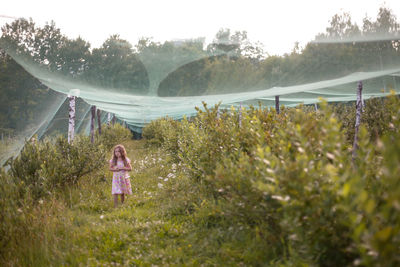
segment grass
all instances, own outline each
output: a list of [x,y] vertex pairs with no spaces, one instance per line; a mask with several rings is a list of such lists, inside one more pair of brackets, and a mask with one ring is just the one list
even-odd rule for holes
[[160,150],[145,147],[145,141],[131,141],[124,143],[129,157],[132,161],[131,179],[133,195],[128,196],[124,204],[114,209],[111,191],[112,173],[108,171],[108,164],[105,163],[104,168],[86,177],[76,186],[39,202],[36,207],[28,207],[21,212],[25,229],[21,229],[21,239],[15,244],[10,245],[4,260],[0,262],[2,266],[222,266],[260,266],[264,263],[269,266],[276,264],[268,261],[271,257],[271,252],[265,251],[259,247],[263,241],[255,230],[243,224],[226,219],[220,205],[216,205],[207,193],[190,180],[182,167],[172,163],[168,154]]

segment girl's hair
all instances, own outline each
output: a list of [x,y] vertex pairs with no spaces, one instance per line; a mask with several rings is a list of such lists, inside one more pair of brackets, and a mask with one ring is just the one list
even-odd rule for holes
[[115,151],[118,147],[120,149],[121,157],[124,163],[124,166],[126,166],[128,165],[126,155],[127,154],[125,149],[123,145],[119,144],[117,145],[113,148],[113,152],[111,160],[112,160],[113,166],[117,165],[117,159],[118,159],[115,155]]

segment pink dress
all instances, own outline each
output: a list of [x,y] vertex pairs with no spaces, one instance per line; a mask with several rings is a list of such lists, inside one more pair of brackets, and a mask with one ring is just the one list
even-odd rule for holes
[[[123,171],[113,172],[112,189],[112,194],[127,194],[131,195],[132,191],[128,171]],[[121,161],[117,161],[117,166],[120,167],[124,167],[124,164],[122,160]],[[127,158],[127,160],[130,164],[130,159]],[[112,162],[112,160],[109,161]]]

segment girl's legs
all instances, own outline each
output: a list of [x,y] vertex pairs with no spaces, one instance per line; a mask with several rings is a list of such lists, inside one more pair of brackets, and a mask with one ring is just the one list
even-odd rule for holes
[[113,197],[114,203],[114,207],[115,209],[118,205],[118,194],[114,194]]
[[[115,209],[118,205],[118,194],[114,194],[113,197],[114,203],[114,207]],[[121,202],[123,205],[125,198],[124,194],[120,194],[121,198]]]

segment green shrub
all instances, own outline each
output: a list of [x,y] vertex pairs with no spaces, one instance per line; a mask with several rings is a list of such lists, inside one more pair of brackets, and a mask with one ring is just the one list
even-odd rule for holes
[[[368,266],[397,266],[400,260],[396,253],[399,247],[400,219],[398,212],[400,200],[399,182],[400,150],[399,121],[400,101],[396,96],[383,99],[366,100],[356,157],[352,159],[352,146],[354,138],[354,107],[350,105],[337,105],[332,108],[323,102],[318,111],[301,107],[283,110],[279,115],[268,109],[255,109],[222,111],[217,117],[217,107],[200,111],[192,121],[185,119],[171,127],[167,121],[153,125],[152,135],[158,145],[168,149],[184,167],[191,180],[213,197],[202,201],[199,208],[195,209],[194,222],[197,228],[233,229],[237,225],[241,225],[258,238],[258,249],[271,252],[263,260],[272,262],[278,259],[288,259],[279,262],[294,262],[292,256],[306,262],[326,266],[361,264]],[[168,144],[167,133],[175,138],[177,146]]]
[[[391,98],[395,98],[398,96],[391,96],[384,98],[373,98],[366,100],[364,105],[362,114],[361,121],[367,129],[369,135],[371,140],[374,141],[388,131],[389,127],[389,123],[391,119],[390,107],[391,103]],[[349,103],[340,103],[334,105],[334,112],[337,116],[342,125],[342,127],[346,133],[347,141],[348,143],[352,143],[354,140],[355,124],[355,115],[356,111],[355,102]]]
[[81,177],[95,170],[103,167],[105,160],[105,150],[103,146],[98,144],[91,144],[88,137],[77,136],[72,144],[69,144],[65,138],[61,136],[54,141],[49,140],[37,141],[33,139],[27,142],[19,155],[14,159],[10,160],[9,164],[10,168],[10,173],[15,180],[15,183],[23,183],[24,185],[20,194],[30,193],[34,199],[39,199],[55,189],[60,189],[66,186],[76,184]]
[[352,221],[353,239],[361,256],[358,262],[367,266],[400,266],[400,260],[399,252],[400,244],[400,155],[400,102],[398,97],[390,97],[385,100],[385,111],[386,123],[378,130],[385,133],[374,142],[370,142],[369,134],[366,127],[362,128],[360,134],[360,142],[355,161],[356,167],[353,172],[348,174],[348,178],[342,190],[347,201],[344,205]]
[[105,148],[107,151],[114,147],[116,145],[124,142],[131,139],[132,135],[131,131],[120,124],[110,125],[103,124],[102,128],[102,132],[100,136],[96,131],[95,142],[97,144],[102,144]]
[[[343,211],[337,207],[341,200],[339,189],[340,182],[339,177],[348,165],[349,156],[338,121],[323,104],[319,113],[311,112],[303,112],[301,108],[288,110],[286,114],[286,122],[280,124],[280,128],[275,130],[272,138],[265,138],[272,134],[259,132],[261,140],[269,140],[260,144],[249,153],[241,153],[238,160],[230,156],[226,157],[217,166],[215,174],[210,177],[222,197],[232,204],[226,211],[233,220],[239,219],[249,225],[262,225],[266,244],[271,243],[272,236],[276,240],[275,247],[281,247],[280,253],[288,253],[288,247],[296,250],[302,257],[310,259],[324,266],[334,266],[338,264],[347,264],[355,258],[354,253],[347,251],[351,244],[350,231],[347,219]],[[245,129],[252,132],[257,130],[246,124]]]
[[18,190],[19,184],[14,183],[13,179],[2,169],[0,169],[0,181],[1,179],[0,188],[0,254],[0,259],[3,260],[9,255],[6,255],[7,249],[6,249],[15,238],[15,235],[19,232],[24,232],[24,227],[22,223],[23,217],[21,207],[20,198],[18,198]]
[[[147,144],[156,146],[160,147],[164,144],[167,148],[170,145],[175,146],[177,145],[172,145],[176,138],[174,138],[176,131],[176,125],[180,123],[173,120],[167,117],[167,118],[158,119],[151,122],[143,128],[142,134],[143,138],[147,140]],[[172,138],[174,140],[169,140]],[[173,133],[173,135],[170,134]]]

